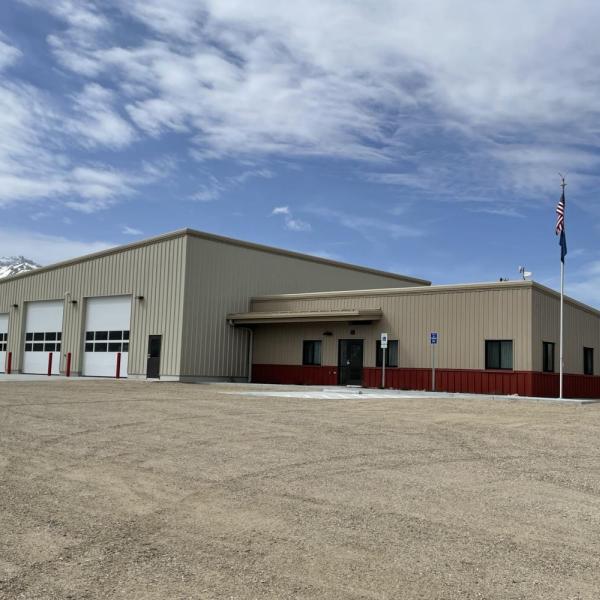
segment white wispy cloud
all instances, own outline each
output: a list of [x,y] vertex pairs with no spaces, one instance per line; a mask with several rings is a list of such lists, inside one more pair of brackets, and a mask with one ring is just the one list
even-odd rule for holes
[[524,218],[524,215],[515,208],[511,207],[506,207],[501,205],[497,206],[492,205],[488,206],[481,206],[473,208],[468,209],[470,212],[487,214],[506,217]]
[[46,265],[98,251],[105,249],[115,244],[103,241],[93,241],[89,242],[58,236],[47,235],[22,229],[0,228],[0,255],[23,255],[42,265]]
[[0,30],[0,71],[9,66],[17,62],[22,55],[22,52],[17,48],[13,46],[5,40],[4,36]]
[[[81,143],[118,149],[146,136],[155,138],[174,133],[191,140],[190,154],[200,160],[233,157],[240,160],[311,156],[362,161],[355,173],[374,182],[417,190],[434,198],[463,197],[473,202],[500,188],[534,198],[551,191],[550,173],[566,168],[587,188],[597,185],[599,129],[600,75],[596,67],[600,55],[595,24],[600,16],[600,5],[589,0],[575,0],[569,4],[568,27],[564,27],[564,3],[557,0],[534,0],[525,6],[518,0],[475,5],[468,0],[423,2],[387,0],[348,3],[342,0],[282,4],[267,0],[174,0],[167,6],[163,0],[56,0],[20,0],[51,13],[65,23],[48,36],[48,44],[60,66],[88,79],[75,99],[73,125]],[[12,172],[11,187],[15,194],[65,193],[64,182],[43,172],[37,177]],[[197,200],[216,200],[228,183],[208,181],[196,194]],[[122,17],[138,24],[141,33],[124,42],[114,24]],[[20,55],[8,42],[0,41],[0,63],[13,64]]]
[[205,183],[201,184],[197,190],[191,197],[192,200],[196,200],[202,202],[209,202],[217,200],[223,194],[244,185],[249,180],[253,178],[271,179],[274,175],[269,169],[261,168],[263,169],[253,169],[245,170],[237,174],[219,178],[209,173],[207,174]]
[[279,206],[281,207],[274,207],[271,213],[273,215],[288,215],[290,214],[290,210],[288,206]]
[[353,214],[345,211],[337,210],[325,207],[310,206],[305,208],[306,211],[325,219],[334,222],[339,226],[353,230],[359,233],[367,239],[373,240],[377,234],[385,234],[395,239],[420,237],[424,233],[420,228],[395,222],[391,219],[387,219],[369,216]]
[[123,171],[102,163],[81,161],[75,162],[66,154],[62,137],[66,131],[81,126],[82,131],[77,133],[77,137],[85,136],[89,143],[93,140],[111,145],[123,142],[130,134],[113,120],[94,112],[94,97],[103,97],[104,93],[98,85],[88,89],[80,109],[89,108],[89,113],[79,125],[73,126],[74,120],[57,108],[51,97],[30,85],[10,82],[0,82],[0,192],[0,206],[21,202],[34,202],[44,199],[53,199],[70,208],[88,213],[108,207],[115,201],[135,194],[138,188],[153,182],[161,176],[159,172],[163,165],[154,166],[144,163],[135,171]]
[[143,235],[143,233],[141,230],[126,225],[122,227],[121,232],[123,235],[127,235],[136,236]]
[[77,139],[85,145],[103,145],[116,148],[120,148],[129,145],[136,137],[133,127],[124,119],[118,113],[114,108],[115,98],[114,92],[94,83],[86,85],[81,93],[76,96],[74,100],[76,116],[70,121],[69,126],[77,135]]
[[99,9],[93,1],[89,0],[53,0],[50,3],[45,0],[18,0],[22,3],[34,7],[45,9],[56,17],[62,19],[73,28],[77,30],[84,30],[90,32],[109,28],[109,19]]
[[286,229],[299,232],[302,231],[311,231],[312,227],[309,223],[293,216],[292,212],[288,206],[280,206],[278,207],[274,207],[271,212],[271,216],[275,216],[280,215],[284,217],[284,225]]

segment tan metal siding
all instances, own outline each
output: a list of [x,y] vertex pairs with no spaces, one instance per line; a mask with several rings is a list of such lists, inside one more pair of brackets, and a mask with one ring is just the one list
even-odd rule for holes
[[184,320],[182,375],[190,377],[243,377],[247,375],[247,349],[248,331],[231,328],[226,321],[226,314],[247,311],[251,295],[266,294],[414,286],[413,282],[345,267],[320,263],[296,257],[190,236],[188,240],[188,259],[186,267],[186,284]]
[[[300,364],[302,339],[323,339],[323,365],[337,365],[337,339],[352,338],[364,339],[364,366],[375,366],[375,346],[380,333],[386,330],[391,338],[399,340],[399,367],[421,368],[430,366],[429,332],[438,331],[440,338],[436,359],[439,368],[462,369],[485,369],[484,344],[486,339],[514,339],[514,370],[531,370],[531,288],[508,288],[495,290],[440,291],[401,293],[395,295],[351,296],[288,300],[255,300],[251,307],[257,311],[303,311],[381,308],[384,314],[383,320],[369,325],[340,323],[335,324],[258,326],[255,335],[254,362],[258,364]],[[325,331],[333,332],[333,336],[322,336]],[[349,330],[356,330],[352,336]]]
[[[129,374],[144,375],[146,370],[147,338],[150,333],[164,335],[161,365],[161,375],[175,375],[179,373],[181,343],[181,329],[184,295],[185,236],[180,236],[94,258],[26,276],[0,282],[0,312],[9,312],[9,349],[13,354],[13,370],[19,370],[22,364],[24,303],[36,300],[65,299],[66,292],[71,292],[70,298],[78,301],[76,305],[65,302],[64,312],[61,372],[65,369],[67,352],[72,352],[72,371],[80,373],[85,317],[85,298],[109,295],[144,295],[145,301],[133,300],[129,360]],[[11,308],[13,303],[18,303],[18,309]]]
[[[583,347],[594,347],[594,375],[600,375],[600,316],[594,312],[588,311],[566,300],[564,306],[564,327],[565,347],[564,351],[565,367],[565,373],[583,374]],[[534,289],[533,298],[533,370],[542,371],[542,341],[555,342],[555,372],[559,371],[560,299],[539,289]]]

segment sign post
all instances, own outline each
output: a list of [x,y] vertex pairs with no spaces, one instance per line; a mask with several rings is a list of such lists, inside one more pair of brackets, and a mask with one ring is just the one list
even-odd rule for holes
[[381,333],[380,342],[382,353],[382,381],[381,386],[383,390],[385,387],[385,378],[386,356],[386,352],[388,344],[388,333]]
[[435,370],[435,348],[438,342],[438,332],[430,332],[430,342],[432,353],[432,391],[434,392],[436,391]]

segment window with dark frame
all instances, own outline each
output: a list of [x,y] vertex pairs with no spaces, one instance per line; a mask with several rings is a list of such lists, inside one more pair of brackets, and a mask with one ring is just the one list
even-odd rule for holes
[[485,340],[485,369],[512,370],[513,368],[513,340]]
[[129,349],[129,330],[113,330],[109,331],[86,331],[85,336],[84,352],[117,352],[128,353]]
[[543,342],[543,372],[555,372],[555,342]]
[[[60,352],[61,348],[61,342],[62,332],[26,332],[25,339],[26,340],[25,347],[25,352]],[[32,343],[32,341],[38,342],[40,343]]]
[[[388,340],[388,346],[386,350],[386,367],[398,367],[398,340]],[[377,339],[376,344],[376,367],[382,367],[382,356],[383,352],[381,346],[381,341]]]
[[321,366],[321,340],[303,340],[303,355],[302,364],[304,365]]
[[585,375],[593,375],[594,371],[593,356],[593,348],[589,347],[583,347],[583,363],[584,361],[583,370]]

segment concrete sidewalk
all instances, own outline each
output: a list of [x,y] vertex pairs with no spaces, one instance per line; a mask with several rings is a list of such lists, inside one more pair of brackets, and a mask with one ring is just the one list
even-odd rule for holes
[[[509,400],[548,402],[581,405],[600,403],[600,399],[582,399],[562,398],[532,397],[513,395],[497,395],[439,392],[421,391],[361,388],[350,388],[342,386],[335,386],[319,389],[310,388],[306,390],[290,391],[289,388],[281,391],[270,390],[258,391],[247,391],[247,386],[244,391],[245,395],[268,397],[279,397],[333,400],[346,399],[358,399],[362,400],[373,399],[466,399],[511,401]],[[227,391],[226,394],[235,394],[235,391]]]

